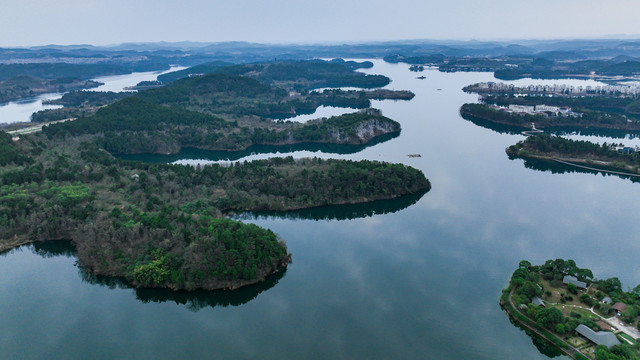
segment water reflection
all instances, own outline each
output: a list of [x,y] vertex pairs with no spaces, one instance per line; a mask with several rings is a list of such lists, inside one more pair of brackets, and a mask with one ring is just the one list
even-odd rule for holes
[[502,124],[498,124],[490,121],[466,114],[461,114],[462,118],[469,121],[478,126],[495,131],[496,132],[502,134],[516,135],[527,129],[522,127]]
[[564,355],[557,347],[541,338],[530,330],[525,327],[519,323],[515,321],[509,316],[509,321],[516,327],[527,334],[531,338],[533,345],[537,348],[539,352],[548,357],[553,358]]
[[[239,306],[247,303],[256,298],[261,293],[275,286],[286,275],[286,268],[269,276],[262,282],[231,291],[222,290],[208,291],[204,290],[188,291],[174,291],[165,289],[143,288],[134,288],[122,278],[94,274],[80,267],[78,271],[83,282],[106,287],[110,289],[132,289],[135,293],[136,299],[144,303],[153,303],[173,302],[178,305],[185,305],[189,311],[198,311],[206,307],[226,306]],[[57,240],[44,242],[36,242],[27,246],[36,254],[44,258],[50,258],[61,256],[69,258],[75,256],[75,248],[72,242],[68,240]]]
[[241,214],[236,217],[238,220],[255,218],[262,219],[277,218],[293,220],[301,219],[304,220],[347,220],[370,217],[378,215],[394,213],[409,207],[418,202],[428,191],[426,190],[418,193],[402,196],[398,198],[386,200],[380,200],[362,204],[353,204],[326,206],[293,211],[279,212],[271,211],[249,212]]
[[360,145],[307,143],[288,145],[253,145],[244,150],[236,151],[218,151],[204,150],[193,148],[183,148],[179,153],[167,155],[157,154],[147,154],[117,155],[117,157],[124,160],[139,161],[154,163],[167,163],[190,159],[197,160],[220,161],[234,161],[257,154],[267,154],[288,153],[300,151],[306,151],[339,154],[352,154],[357,153],[365,149],[398,137],[401,133],[392,133],[379,136],[368,143]]
[[612,176],[630,180],[633,182],[640,182],[640,178],[635,176],[629,176],[618,174],[611,174],[606,171],[619,171],[619,169],[604,166],[600,166],[593,164],[589,164],[589,167],[600,169],[603,171],[599,171],[582,168],[565,164],[550,160],[536,159],[528,158],[530,159],[524,159],[524,165],[526,168],[543,172],[550,172],[554,174],[587,173],[585,174],[602,175],[603,177]]
[[119,288],[126,289],[131,288],[135,293],[136,299],[144,303],[157,303],[172,302],[178,305],[185,305],[188,310],[195,312],[207,307],[216,307],[239,306],[247,303],[256,298],[261,293],[275,286],[286,275],[286,268],[274,274],[269,276],[262,282],[231,291],[227,290],[217,290],[209,291],[205,290],[185,291],[174,291],[165,289],[147,288],[133,288],[121,278],[111,277],[99,275],[80,269],[80,273],[84,282],[104,286],[112,289]]
[[301,122],[303,123],[313,119],[326,118],[352,113],[357,110],[356,108],[348,107],[326,106],[322,105],[311,111],[298,111],[296,115],[292,116],[289,114],[284,114],[277,116],[272,116],[268,118],[278,120],[284,120],[294,122]]
[[58,256],[63,256],[68,258],[76,256],[75,248],[70,240],[50,240],[52,241],[40,242],[35,242],[31,244],[31,250],[36,254],[45,258],[50,258]]
[[[635,140],[640,139],[640,131],[633,132],[625,130],[605,129],[577,127],[553,127],[555,128],[545,129],[545,132],[551,134],[559,136],[564,136],[578,140],[585,140],[584,137],[593,137],[598,139],[588,139],[589,141],[602,142],[602,138],[629,140]],[[525,130],[529,130],[529,128],[503,124],[499,124],[483,119],[466,114],[461,114],[462,118],[471,122],[476,125],[493,131],[501,134],[518,135]]]
[[[591,137],[616,139],[633,140],[640,138],[640,131],[632,132],[624,130],[604,129],[585,128],[575,127],[560,127],[562,128],[553,129],[552,134],[566,136]],[[597,142],[603,139],[593,139]]]

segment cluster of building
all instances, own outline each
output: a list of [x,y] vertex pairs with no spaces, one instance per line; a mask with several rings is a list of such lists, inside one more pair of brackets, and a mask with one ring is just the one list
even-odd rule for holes
[[640,86],[634,85],[617,85],[595,86],[576,86],[563,84],[543,85],[531,85],[520,87],[513,84],[489,82],[483,82],[473,86],[475,91],[484,92],[498,92],[521,93],[546,94],[584,95],[613,95],[640,96]]
[[[596,322],[599,327],[606,331],[595,331],[583,324],[578,325],[575,331],[580,335],[596,345],[603,345],[609,348],[621,344],[614,332],[619,330],[611,325],[611,319],[605,320],[599,320]],[[579,291],[587,291],[588,285],[586,282],[580,281],[574,276],[566,275],[562,280],[564,285],[574,284]],[[621,316],[621,314],[627,307],[625,303],[617,302],[612,305],[613,302],[611,298],[607,296],[600,301],[601,303],[611,305],[611,310],[612,309],[616,312],[617,316]],[[531,297],[531,303],[540,307],[546,307],[546,303],[538,296]]]
[[507,107],[497,106],[490,106],[494,109],[508,112],[520,114],[539,115],[547,116],[550,114],[554,116],[558,116],[561,115],[566,116],[581,117],[583,113],[573,112],[571,108],[565,107],[560,107],[545,105],[526,106],[524,105],[514,105],[512,104]]

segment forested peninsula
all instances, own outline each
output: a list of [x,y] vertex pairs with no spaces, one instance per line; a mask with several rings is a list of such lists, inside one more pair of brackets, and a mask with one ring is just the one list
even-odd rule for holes
[[[278,158],[233,164],[198,167],[125,161],[114,157],[113,153],[174,152],[185,146],[213,149],[241,149],[253,144],[283,144],[301,142],[352,144],[367,143],[380,135],[401,131],[398,123],[383,116],[375,109],[300,124],[271,119],[257,115],[260,109],[276,106],[296,107],[318,95],[325,100],[334,94],[330,91],[303,98],[282,84],[268,84],[242,75],[210,74],[178,80],[166,86],[126,97],[101,108],[95,115],[45,127],[41,133],[27,135],[14,142],[7,133],[0,132],[0,252],[29,242],[70,239],[76,248],[79,264],[93,273],[124,278],[134,286],[192,290],[197,289],[233,289],[257,282],[287,266],[291,258],[283,240],[269,230],[229,219],[224,216],[239,211],[284,211],[331,205],[352,204],[416,194],[430,189],[430,183],[421,171],[404,165],[367,161]],[[338,93],[340,98],[360,100],[360,94]]]
[[[463,117],[468,120],[472,120],[472,118],[484,120],[491,123],[519,127],[523,129],[530,129],[533,122],[538,129],[557,128],[574,128],[578,127],[583,128],[640,131],[640,122],[636,120],[632,122],[628,117],[615,113],[579,108],[574,111],[580,111],[580,116],[574,116],[559,114],[552,115],[546,114],[522,114],[514,112],[509,112],[499,109],[495,109],[486,104],[482,104],[466,103],[461,107],[460,112]],[[547,99],[541,99],[538,101],[544,101]]]

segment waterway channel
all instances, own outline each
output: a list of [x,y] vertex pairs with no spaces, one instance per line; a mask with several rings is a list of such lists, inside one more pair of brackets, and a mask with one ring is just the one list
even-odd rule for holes
[[525,137],[483,127],[461,118],[458,111],[462,103],[476,101],[478,96],[462,92],[461,88],[474,82],[495,81],[490,73],[442,73],[432,69],[416,75],[403,64],[388,64],[376,59],[374,67],[364,72],[385,74],[394,80],[387,88],[413,91],[416,95],[412,101],[373,101],[374,106],[402,124],[401,135],[371,146],[349,151],[314,148],[260,150],[229,156],[186,152],[162,161],[200,163],[215,161],[241,161],[278,155],[311,156],[400,162],[423,170],[434,188],[413,198],[347,207],[330,207],[290,213],[239,214],[235,217],[271,229],[285,239],[294,259],[288,270],[267,282],[232,293],[173,293],[169,291],[136,291],[115,280],[95,278],[81,272],[71,251],[48,247],[23,247],[0,256],[0,358],[61,359],[115,359],[295,358],[316,359],[548,359],[554,352],[540,352],[528,334],[513,325],[498,305],[498,298],[519,261],[526,258],[534,264],[557,258],[574,259],[579,267],[589,267],[597,278],[619,277],[625,288],[640,283],[639,242],[640,185],[620,177],[575,171],[564,172],[539,166],[525,166],[524,160],[509,160],[503,149]]

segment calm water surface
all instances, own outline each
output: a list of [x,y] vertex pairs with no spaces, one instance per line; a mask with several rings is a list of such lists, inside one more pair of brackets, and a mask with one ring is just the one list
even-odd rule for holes
[[[520,259],[540,263],[550,258],[573,258],[579,266],[591,268],[597,277],[618,276],[626,287],[639,284],[640,226],[640,185],[618,177],[576,172],[558,174],[526,167],[522,160],[509,160],[503,150],[523,136],[497,132],[462,119],[457,112],[462,103],[476,100],[477,96],[463,93],[460,89],[470,83],[495,80],[490,73],[409,73],[407,65],[378,62],[366,72],[391,76],[390,89],[409,89],[417,94],[412,101],[375,101],[373,105],[403,125],[400,136],[356,152],[340,151],[323,152],[313,148],[239,154],[228,159],[240,160],[278,155],[315,156],[400,162],[423,170],[434,186],[430,192],[412,198],[350,207],[332,207],[287,214],[241,214],[239,219],[272,229],[286,240],[294,261],[285,273],[240,293],[183,293],[135,291],[108,279],[94,279],[78,270],[71,252],[23,247],[0,257],[0,358],[63,359],[105,358],[168,359],[198,358],[433,359],[548,359],[524,332],[513,326],[496,302]],[[168,161],[201,162],[222,160],[218,155],[207,161],[201,153]],[[421,158],[406,157],[417,152]]]

